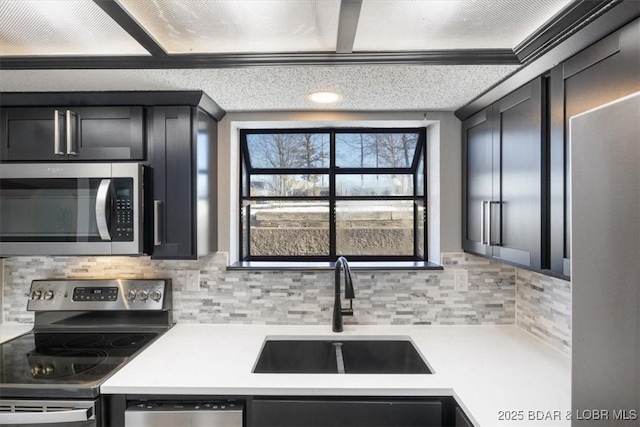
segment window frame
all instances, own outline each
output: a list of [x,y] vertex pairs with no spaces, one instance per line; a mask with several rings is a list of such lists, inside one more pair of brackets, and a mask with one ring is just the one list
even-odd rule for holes
[[[396,128],[374,127],[345,127],[291,128],[278,128],[240,129],[239,182],[239,258],[241,262],[259,261],[307,262],[333,262],[340,256],[345,256],[351,261],[386,262],[426,262],[428,258],[428,170],[427,127],[406,127]],[[251,225],[246,226],[246,244],[244,226],[245,216],[244,212],[245,204],[260,201],[288,201],[286,200],[307,201],[327,201],[329,205],[329,256],[297,255],[293,256],[265,255],[250,255]],[[337,254],[336,227],[336,201],[368,201],[370,200],[395,201],[413,201],[413,255],[359,255]],[[256,168],[251,165],[247,136],[253,134],[320,134],[329,134],[329,166],[322,168]],[[336,134],[363,133],[369,134],[382,133],[416,133],[418,138],[410,167],[388,167],[336,167]],[[329,196],[250,196],[251,175],[315,175],[328,175],[329,185]],[[413,195],[387,196],[336,196],[336,175],[364,175],[368,174],[388,175],[398,174],[413,175]],[[423,208],[422,252],[424,256],[419,256],[419,207]],[[421,160],[423,165],[422,175],[417,174]],[[247,217],[251,217],[251,206],[247,206]],[[418,196],[418,191],[421,186],[423,194]],[[423,182],[418,186],[421,177]]]

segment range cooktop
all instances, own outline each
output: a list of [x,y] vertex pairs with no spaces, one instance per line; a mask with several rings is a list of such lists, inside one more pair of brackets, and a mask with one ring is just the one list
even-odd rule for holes
[[154,333],[59,333],[31,332],[0,345],[0,383],[5,389],[14,386],[21,388],[54,388],[63,394],[67,390],[73,390],[75,396],[80,389],[84,389],[86,395],[97,395],[95,388],[137,352],[152,341],[158,334]]
[[171,327],[171,289],[169,280],[151,279],[147,280],[58,280],[36,281],[32,283],[27,309],[36,312],[34,330],[0,345],[0,394],[4,397],[86,398],[98,396],[100,384],[156,338]]

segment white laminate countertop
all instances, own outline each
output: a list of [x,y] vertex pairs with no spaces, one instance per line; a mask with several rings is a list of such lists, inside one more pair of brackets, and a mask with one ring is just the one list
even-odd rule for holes
[[[177,324],[102,385],[101,393],[108,394],[264,395],[316,396],[337,395],[366,396],[454,396],[477,427],[503,426],[570,426],[567,415],[571,407],[570,384],[570,357],[515,326],[346,326],[342,334],[333,334],[329,326],[281,326],[194,324]],[[349,339],[349,336],[410,337],[435,373],[428,375],[310,374],[255,374],[251,372],[266,337],[283,337]]]
[[33,328],[33,324],[6,324],[2,323],[4,324],[0,324],[0,343],[8,341],[29,331]]

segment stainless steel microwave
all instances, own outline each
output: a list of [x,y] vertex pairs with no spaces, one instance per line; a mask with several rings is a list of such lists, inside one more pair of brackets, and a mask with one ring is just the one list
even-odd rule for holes
[[144,186],[145,166],[138,163],[78,163],[12,164],[2,163],[0,167],[0,256],[44,255],[136,255],[145,253],[144,226]]

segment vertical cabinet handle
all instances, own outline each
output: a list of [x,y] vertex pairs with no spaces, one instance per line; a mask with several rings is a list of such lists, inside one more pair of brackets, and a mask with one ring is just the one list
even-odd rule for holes
[[[497,246],[502,246],[502,229],[500,226],[498,229],[498,239],[492,243],[492,245]],[[500,214],[499,218],[501,223],[502,213],[502,202],[500,201],[493,201],[489,203],[491,204],[489,205],[497,205],[500,209]],[[490,215],[491,213],[491,207],[490,209]],[[491,220],[491,215],[490,218]]]
[[61,131],[62,131],[61,124],[63,115],[57,108],[54,112],[54,155],[65,155],[65,151],[62,151],[61,142],[62,138]]
[[66,114],[66,130],[67,128],[66,137],[66,144],[67,154],[76,156],[77,152],[75,151],[73,143],[75,138],[77,142],[77,114],[67,109]]
[[486,209],[485,205],[488,201],[481,201],[481,244],[484,245],[485,243],[485,223],[486,225],[485,210]]
[[[492,240],[493,235],[492,231],[493,213],[493,205],[497,205],[502,206],[502,202],[496,201],[483,201],[483,213],[482,220],[483,224],[482,233],[482,244],[485,244],[489,246],[502,246],[502,235],[500,231],[499,238],[497,242]],[[487,238],[485,243],[484,234],[484,219],[485,221],[484,212],[484,204],[486,203],[488,207],[488,213]]]
[[492,237],[491,230],[491,224],[493,221],[493,214],[492,216],[493,209],[491,209],[493,203],[492,201],[488,201],[486,206],[489,206],[489,216],[488,214],[489,219],[489,223],[487,226],[487,245],[491,246],[492,245],[491,240],[491,235]]
[[[76,148],[74,145],[74,140],[77,144],[78,139],[77,118],[78,117],[76,113],[70,110],[66,110],[66,113],[56,109],[54,112],[54,154],[62,156],[67,155],[77,155]],[[66,138],[66,153],[63,149],[62,145],[63,133]]]
[[162,244],[160,233],[160,213],[162,202],[163,201],[155,200],[154,201],[153,215],[154,223],[153,240],[154,246],[158,246]]
[[[500,231],[498,242],[492,241],[493,205],[497,205],[502,206],[502,202],[488,200],[490,201],[481,201],[481,244],[489,246],[502,246],[502,235]],[[485,213],[488,208],[488,215]]]

